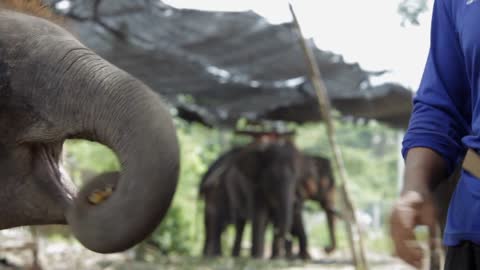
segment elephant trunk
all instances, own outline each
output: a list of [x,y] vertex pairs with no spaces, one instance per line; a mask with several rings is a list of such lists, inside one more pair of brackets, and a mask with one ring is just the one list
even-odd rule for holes
[[294,195],[294,189],[291,187],[287,187],[282,190],[282,196],[283,200],[281,201],[280,208],[284,212],[280,214],[282,218],[279,223],[279,233],[282,238],[286,238],[289,234],[292,226],[293,221],[294,201],[295,200]]
[[[179,151],[175,129],[167,107],[148,87],[125,72],[115,67],[87,49],[81,47],[77,49],[71,49],[61,58],[56,69],[64,72],[62,80],[56,88],[60,89],[51,97],[56,111],[53,117],[62,117],[53,122],[62,123],[60,130],[67,130],[66,138],[81,138],[98,142],[109,147],[116,153],[122,168],[119,173],[97,178],[92,181],[80,190],[73,202],[66,210],[66,218],[74,234],[81,243],[91,250],[102,253],[118,252],[129,248],[141,241],[153,231],[165,215],[169,207],[177,185],[179,169]],[[89,201],[89,196],[92,192],[105,190],[113,186],[114,191],[108,198],[96,204]],[[54,82],[44,82],[51,86]]]
[[289,189],[290,189],[288,183],[281,183],[285,185],[280,187],[280,196],[281,200],[277,210],[277,219],[276,221],[274,239],[272,249],[272,258],[280,256],[284,256],[286,251],[285,247],[287,240],[290,240],[290,232],[292,227],[293,219],[294,203],[294,199]]

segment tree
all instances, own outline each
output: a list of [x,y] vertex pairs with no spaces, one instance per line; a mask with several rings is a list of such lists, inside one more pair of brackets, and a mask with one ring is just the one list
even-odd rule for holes
[[420,15],[428,10],[428,7],[427,0],[402,0],[398,7],[398,11],[399,13],[402,17],[402,23],[401,21],[402,27],[407,22],[408,22],[414,25],[418,25],[420,24],[418,20],[419,15]]

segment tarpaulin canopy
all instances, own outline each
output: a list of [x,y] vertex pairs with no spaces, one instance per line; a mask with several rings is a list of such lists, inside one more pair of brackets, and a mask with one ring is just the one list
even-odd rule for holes
[[[257,120],[261,119],[293,121],[300,123],[321,120],[314,92],[305,76],[307,72],[305,59],[292,23],[272,24],[254,12],[215,12],[174,8],[157,1],[105,0],[101,1],[77,0],[71,2],[72,7],[64,11],[71,20],[71,28],[83,42],[109,61],[136,76],[162,95],[177,108],[179,116],[191,121],[197,121],[212,126],[233,127],[239,119],[244,118]],[[391,83],[375,86],[371,84],[371,78],[380,74],[365,71],[357,64],[346,63],[341,56],[315,47],[314,51],[331,99],[333,106],[344,115],[373,119],[398,127],[405,127],[410,116],[412,92],[400,85]]]

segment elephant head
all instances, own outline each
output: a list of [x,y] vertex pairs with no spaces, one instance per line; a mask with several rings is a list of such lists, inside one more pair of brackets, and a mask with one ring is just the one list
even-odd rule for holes
[[303,172],[307,171],[307,173],[303,176],[301,181],[306,194],[307,198],[314,200],[322,204],[327,200],[334,200],[329,198],[329,196],[334,196],[331,192],[335,192],[335,185],[332,167],[329,159],[323,157],[317,156],[304,156]]
[[[179,150],[174,126],[168,108],[153,91],[132,76],[109,63],[84,46],[64,29],[42,18],[0,9],[0,206],[0,229],[28,225],[51,224],[69,224],[78,240],[89,249],[103,253],[122,251],[141,241],[152,232],[164,216],[170,204],[176,188],[179,168]],[[71,138],[79,138],[99,142],[111,148],[118,157],[122,168],[119,172],[96,178],[77,193],[63,171],[61,164],[61,152],[64,141]],[[99,200],[91,200],[92,193],[103,194]]]
[[335,195],[336,191],[332,168],[329,159],[323,157],[317,156],[302,155],[301,164],[301,174],[299,182],[299,188],[300,198],[313,200],[318,202],[325,211],[328,225],[330,240],[330,244],[325,247],[325,251],[329,253],[336,249],[335,224],[335,216],[341,216],[335,208]]

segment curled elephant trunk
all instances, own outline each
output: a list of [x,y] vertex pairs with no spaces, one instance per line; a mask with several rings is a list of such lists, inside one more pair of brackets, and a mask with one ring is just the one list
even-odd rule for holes
[[[179,150],[174,126],[168,109],[158,96],[146,86],[125,72],[115,67],[75,41],[69,40],[58,43],[58,48],[45,46],[45,51],[40,62],[52,62],[56,67],[44,67],[42,71],[34,70],[42,78],[37,80],[34,88],[49,90],[33,92],[33,99],[47,112],[50,125],[37,126],[37,131],[44,130],[42,136],[51,136],[53,141],[62,138],[80,138],[98,142],[111,148],[118,157],[122,168],[120,173],[94,179],[81,190],[71,204],[65,208],[67,221],[78,240],[89,249],[102,253],[118,252],[129,248],[142,240],[156,228],[168,209],[176,188],[179,168]],[[100,201],[94,202],[89,198],[90,193],[109,189],[113,192]],[[43,79],[60,77],[59,81]]]
[[[118,252],[131,247],[142,240],[155,229],[168,210],[177,185],[179,169],[179,151],[175,129],[167,107],[151,89],[125,72],[115,67],[85,47],[65,30],[43,19],[8,11],[0,10],[0,108],[4,108],[6,104],[14,109],[0,120],[10,119],[14,127],[9,127],[2,139],[13,137],[10,144],[20,155],[11,155],[15,162],[23,157],[31,157],[31,162],[18,163],[30,169],[30,175],[23,174],[16,178],[34,180],[24,195],[30,197],[23,201],[16,200],[11,208],[20,210],[7,212],[5,219],[18,219],[10,223],[0,222],[3,227],[38,224],[63,223],[65,218],[80,242],[91,250],[103,253]],[[58,161],[60,146],[68,138],[82,138],[98,142],[111,148],[117,155],[122,167],[120,172],[101,176],[88,183],[72,200],[69,189],[62,182]],[[50,202],[46,208],[38,198],[48,198]],[[33,203],[27,203],[28,199],[33,199]],[[63,217],[56,213],[66,213]]]
[[[72,88],[83,86],[65,99],[69,117],[66,121],[79,124],[75,128],[79,137],[101,143],[108,146],[118,155],[122,168],[121,172],[94,179],[82,189],[67,212],[67,220],[74,234],[82,244],[94,251],[103,253],[116,252],[127,249],[142,240],[155,229],[169,208],[176,187],[179,167],[179,151],[174,127],[169,112],[158,96],[141,83],[122,71],[115,68],[95,55],[87,53],[72,55],[73,65],[65,75],[72,78]],[[103,201],[94,203],[88,197],[97,190],[105,190],[111,188],[113,193]]]

